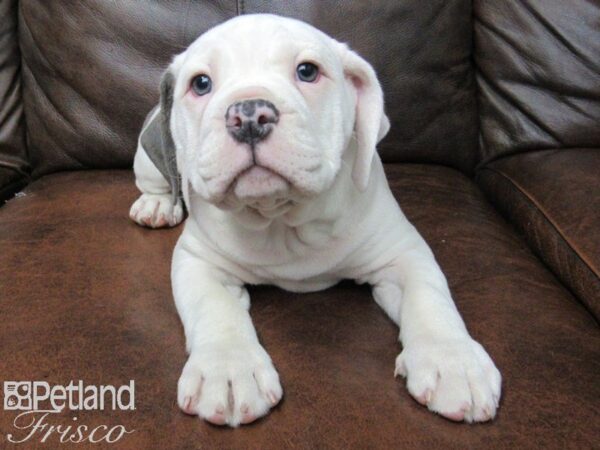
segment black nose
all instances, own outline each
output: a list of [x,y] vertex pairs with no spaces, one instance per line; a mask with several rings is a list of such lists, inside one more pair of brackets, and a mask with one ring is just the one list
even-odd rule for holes
[[279,113],[277,109],[271,102],[261,99],[253,99],[236,102],[229,106],[225,115],[226,125],[228,131],[231,136],[239,142],[247,143],[253,146],[258,142],[264,140],[270,133],[279,119]]

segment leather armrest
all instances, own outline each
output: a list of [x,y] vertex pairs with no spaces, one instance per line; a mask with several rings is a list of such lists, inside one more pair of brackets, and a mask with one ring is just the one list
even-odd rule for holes
[[477,171],[477,181],[490,200],[525,237],[532,248],[574,294],[589,308],[596,318],[600,320],[600,149],[562,149],[534,151],[508,156],[492,162]]

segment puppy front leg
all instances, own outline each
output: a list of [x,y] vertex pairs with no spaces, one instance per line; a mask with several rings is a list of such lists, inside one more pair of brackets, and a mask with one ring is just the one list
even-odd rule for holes
[[404,347],[396,361],[395,374],[404,376],[407,380],[407,388],[413,397],[431,410],[455,421],[487,421],[495,416],[500,396],[501,376],[491,359],[481,345],[470,337],[451,297],[447,282],[430,249],[414,227],[410,226],[391,264],[376,273],[372,281],[374,285],[373,294],[376,301],[400,327],[400,339]]
[[269,356],[259,342],[249,314],[249,297],[245,288],[219,269],[201,260],[198,255],[188,250],[180,239],[174,253],[172,271],[173,291],[177,308],[184,327],[189,358],[183,369],[178,385],[178,404],[183,411],[189,414],[197,415],[214,424],[234,426],[251,422],[267,413],[282,398],[282,390],[277,373]]
[[134,160],[134,171],[136,179],[136,185],[142,194],[131,206],[129,215],[131,219],[140,225],[153,228],[172,227],[180,223],[183,219],[184,213],[181,199],[178,199],[174,205],[172,201],[171,187],[167,181],[148,156],[142,145],[138,142],[138,146]]

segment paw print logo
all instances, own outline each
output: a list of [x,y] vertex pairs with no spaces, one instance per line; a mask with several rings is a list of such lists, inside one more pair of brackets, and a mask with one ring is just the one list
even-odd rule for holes
[[31,410],[32,383],[28,382],[4,381],[4,410]]

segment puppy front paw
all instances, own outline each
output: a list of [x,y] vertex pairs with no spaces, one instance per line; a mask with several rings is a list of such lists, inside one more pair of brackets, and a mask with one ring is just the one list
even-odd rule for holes
[[174,227],[182,221],[184,215],[182,203],[179,198],[173,206],[171,194],[153,194],[143,193],[132,205],[129,215],[132,220],[140,225],[153,228],[170,227]]
[[500,373],[487,353],[479,343],[467,337],[463,339],[446,341],[423,339],[408,343],[396,360],[395,374],[406,378],[408,391],[418,402],[426,406],[431,410],[453,421],[484,422],[494,418],[499,402],[501,391],[501,377]]
[[205,346],[193,350],[182,372],[178,385],[178,405],[185,413],[198,416],[214,424],[235,427],[241,424],[248,424],[265,415],[280,401],[283,393],[278,374],[265,350],[259,344],[231,343],[224,342]]

